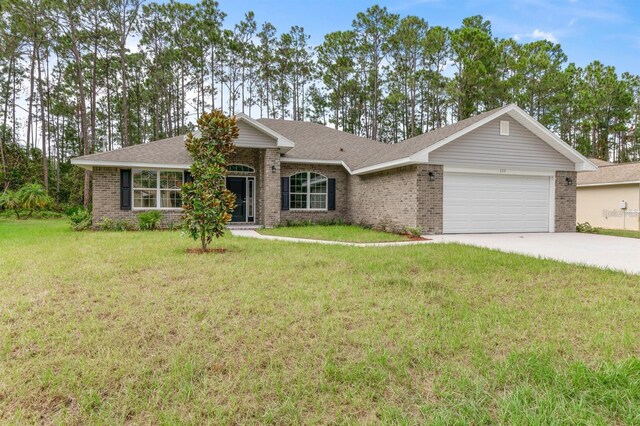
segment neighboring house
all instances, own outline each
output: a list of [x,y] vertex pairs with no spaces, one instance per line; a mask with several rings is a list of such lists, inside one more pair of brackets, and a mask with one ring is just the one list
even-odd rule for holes
[[603,228],[640,230],[640,162],[621,164],[609,163],[601,160],[591,159],[591,161],[599,167],[596,172],[582,173],[578,174],[577,203],[577,222],[587,222],[594,226]]
[[[243,114],[236,115],[239,134],[236,153],[230,158],[227,187],[237,195],[237,206],[233,214],[233,222],[249,223],[271,227],[288,220],[312,220],[342,219],[348,222],[397,228],[420,227],[427,233],[535,232],[568,232],[576,230],[576,171],[597,170],[594,165],[515,105],[508,105],[393,145],[380,143],[314,123],[271,119],[255,120]],[[184,145],[184,137],[180,136],[140,145],[76,158],[71,163],[93,170],[93,214],[95,223],[106,217],[114,219],[134,219],[137,212],[149,209],[160,209],[164,214],[164,223],[180,220],[180,185],[187,177],[191,160]]]

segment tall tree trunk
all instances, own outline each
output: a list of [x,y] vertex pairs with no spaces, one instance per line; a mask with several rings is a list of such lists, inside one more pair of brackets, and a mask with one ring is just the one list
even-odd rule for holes
[[47,145],[46,140],[47,128],[45,112],[46,109],[44,93],[42,82],[40,50],[38,47],[36,56],[37,58],[38,88],[38,94],[40,101],[41,129],[41,143],[42,157],[43,177],[43,181],[46,191],[49,192],[48,160],[47,153]]
[[122,146],[124,147],[129,146],[129,121],[128,100],[127,83],[126,60],[126,37],[124,34],[120,36],[125,40],[121,40],[120,49],[120,55],[122,87]]
[[30,82],[29,91],[28,112],[27,123],[26,146],[26,150],[27,158],[30,158],[30,152],[32,131],[33,113],[32,114],[33,106],[34,86],[35,74],[36,52],[37,48],[35,40],[32,45],[32,50],[30,68]]
[[[88,132],[85,85],[82,69],[82,56],[79,50],[77,34],[74,21],[75,17],[70,16],[71,48],[75,62],[76,76],[78,83],[78,104],[79,102],[81,132],[83,145],[83,154],[86,155],[90,153],[90,146]],[[91,171],[85,169],[84,176],[84,184],[83,203],[85,208],[88,209],[90,204]]]

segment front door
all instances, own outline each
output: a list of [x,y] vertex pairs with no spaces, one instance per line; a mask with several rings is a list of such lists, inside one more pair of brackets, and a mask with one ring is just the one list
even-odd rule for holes
[[246,195],[247,189],[247,178],[243,177],[227,177],[227,189],[236,195],[236,207],[232,213],[232,222],[247,222],[247,199]]

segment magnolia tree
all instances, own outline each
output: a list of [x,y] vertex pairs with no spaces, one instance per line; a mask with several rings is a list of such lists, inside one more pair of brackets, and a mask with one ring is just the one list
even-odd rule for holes
[[183,227],[185,232],[195,240],[200,239],[203,252],[215,237],[223,237],[225,225],[231,220],[231,213],[235,206],[235,195],[226,188],[226,169],[228,156],[235,151],[234,141],[238,136],[238,130],[235,117],[227,117],[221,111],[215,110],[210,113],[205,113],[198,119],[197,124],[200,131],[199,137],[189,132],[186,141],[186,147],[192,158],[193,162],[190,169],[191,179],[182,186],[183,213]]

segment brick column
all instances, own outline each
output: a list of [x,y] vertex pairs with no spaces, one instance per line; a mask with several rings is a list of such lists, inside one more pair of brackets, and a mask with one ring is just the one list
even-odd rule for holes
[[[443,230],[443,166],[439,165],[425,164],[417,165],[417,224],[422,227],[424,233],[433,234],[442,234]],[[433,175],[433,181],[429,175],[430,171]]]
[[[557,171],[555,177],[555,232],[576,232],[576,191],[577,173],[574,171]],[[569,185],[567,181],[568,177],[572,181]]]
[[[280,222],[281,195],[280,180],[280,153],[278,148],[269,148],[264,150],[263,161],[261,162],[262,182],[261,188],[262,192],[261,196],[263,209],[262,210],[262,224],[266,227],[272,227]],[[271,170],[274,165],[276,169],[275,173]]]

